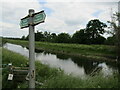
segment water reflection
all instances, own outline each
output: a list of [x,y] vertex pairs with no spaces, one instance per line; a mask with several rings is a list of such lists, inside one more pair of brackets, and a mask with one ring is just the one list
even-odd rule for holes
[[29,57],[29,52],[27,48],[26,47],[22,47],[22,46],[8,43],[6,43],[3,47],[8,49],[9,50],[19,53],[22,55]]
[[[63,70],[68,74],[71,74],[81,76],[85,76],[92,73],[94,71],[100,68],[103,68],[99,70],[101,70],[101,72],[102,72],[106,75],[110,75],[117,70],[117,68],[116,64],[112,63],[113,64],[109,63],[101,62],[91,60],[87,60],[87,58],[82,58],[82,57],[80,58],[72,56],[61,54],[52,53],[41,50],[39,50],[35,49],[35,56],[36,60],[38,60],[42,62],[43,64],[47,64],[52,67],[59,68]],[[10,50],[21,54],[28,57],[29,56],[29,52],[28,48],[20,46],[21,45],[9,44],[11,43],[6,43],[4,46],[4,48],[6,48]]]
[[93,61],[91,60],[87,60],[87,58],[82,58],[81,56],[81,58],[67,55],[58,54],[56,55],[57,57],[58,58],[62,60],[66,60],[70,59],[80,67],[83,67],[84,69],[85,74],[91,74],[89,73],[93,72],[93,70],[97,68],[98,66],[99,68],[98,64],[99,66],[100,62]]
[[69,59],[71,57],[69,55],[61,54],[56,54],[56,57],[60,59],[65,60]]

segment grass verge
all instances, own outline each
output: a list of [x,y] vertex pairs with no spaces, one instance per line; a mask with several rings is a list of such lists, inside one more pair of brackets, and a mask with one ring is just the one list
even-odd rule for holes
[[[101,74],[97,75],[93,77],[88,76],[87,78],[83,79],[82,79],[79,77],[74,77],[71,75],[67,75],[61,70],[54,68],[50,68],[49,66],[41,64],[41,63],[37,61],[35,62],[36,66],[36,80],[39,82],[43,83],[43,85],[36,85],[36,88],[116,88],[120,87],[118,81],[118,75],[116,72],[115,74],[111,76],[105,77]],[[27,61],[28,63],[28,58],[25,57],[17,53],[12,52],[3,48],[2,53],[3,53],[2,56],[3,59],[2,60],[3,64],[13,63],[12,64],[17,67],[19,66],[20,67],[26,66]],[[24,81],[22,82],[8,81],[7,78],[9,72],[8,72],[7,68],[4,68],[3,71],[2,76],[3,76],[2,80],[3,86],[3,88],[25,88],[29,87],[27,85],[28,82]]]
[[[116,55],[115,47],[114,46],[102,45],[90,45],[74,44],[64,44],[56,43],[40,42],[36,42],[35,44],[35,48],[39,50],[44,50],[56,53],[59,53],[63,54],[76,56],[81,57],[85,57],[91,59],[98,60],[111,61],[115,61]],[[28,47],[28,41],[16,40],[11,40],[10,39],[6,40],[7,42],[16,44]]]

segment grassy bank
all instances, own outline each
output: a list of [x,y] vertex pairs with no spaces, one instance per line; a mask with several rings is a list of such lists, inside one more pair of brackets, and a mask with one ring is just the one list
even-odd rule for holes
[[[40,62],[36,61],[36,81],[43,83],[42,85],[36,85],[36,88],[118,88],[119,86],[118,80],[117,76],[119,75],[115,74],[111,76],[105,77],[101,74],[97,75],[93,77],[88,76],[87,78],[83,79],[82,79],[79,77],[73,77],[72,75],[68,75],[64,74],[64,72],[58,69],[52,68],[49,67],[49,66],[41,64]],[[2,56],[2,60],[3,64],[6,64],[11,63],[15,66],[20,67],[26,66],[27,61],[28,63],[28,58],[25,57],[17,53],[15,53],[5,49],[3,49],[2,52],[3,53]],[[6,87],[12,88],[16,85],[15,89],[16,88],[27,88],[28,86],[27,87],[27,82],[25,81],[21,82],[7,81],[7,77],[9,72],[8,71],[7,69],[3,69],[3,80],[2,78],[3,82],[3,88],[8,88]]]
[[[35,48],[40,50],[44,50],[56,53],[60,53],[70,55],[81,57],[86,57],[86,58],[98,60],[115,61],[116,55],[115,47],[114,46],[102,45],[89,45],[73,44],[64,44],[56,43],[40,42],[36,42],[35,44]],[[28,41],[16,40],[7,40],[7,42],[17,44],[28,47]]]

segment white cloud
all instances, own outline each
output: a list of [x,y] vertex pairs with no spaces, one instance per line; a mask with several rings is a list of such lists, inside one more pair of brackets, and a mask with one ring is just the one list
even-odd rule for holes
[[120,0],[45,0],[48,2],[118,2]]
[[13,27],[17,26],[17,25],[9,23],[1,22],[0,23],[1,27],[13,28]]
[[[107,3],[103,2],[99,3],[93,2],[86,3],[76,2],[78,3],[74,2],[51,2],[44,4],[44,7],[50,8],[52,11],[51,15],[48,15],[48,18],[47,16],[45,24],[40,26],[41,28],[45,28],[45,30],[52,31],[60,33],[61,32],[67,32],[71,34],[72,34],[77,30],[84,28],[85,28],[85,26],[88,22],[89,21],[92,19],[94,19],[98,18],[102,21],[106,23],[109,19],[110,21],[110,11],[111,7],[116,9],[118,9],[114,6],[118,3],[114,4],[116,3]],[[101,11],[98,16],[99,17],[95,17],[93,14],[98,11]],[[39,26],[38,27],[39,29]]]
[[20,25],[19,27],[20,19],[28,15],[28,10],[30,9],[34,9],[36,13],[37,12],[41,10],[41,6],[40,6],[38,1],[36,0],[29,0],[29,3],[28,0],[24,0],[24,1],[21,0],[21,2],[18,2],[18,0],[4,0],[1,4],[0,2],[0,6],[2,6],[2,17],[1,21],[3,25],[2,31],[3,35],[3,36],[7,36],[22,37],[20,36],[28,34],[28,30],[26,31],[24,31],[20,30]]
[[[52,0],[45,0],[45,2],[43,5],[38,2],[40,2],[44,1],[32,0],[14,0],[8,1],[10,0],[4,0],[2,4],[1,3],[0,5],[2,5],[2,23],[4,23],[3,34],[5,36],[17,36],[21,37],[23,35],[27,35],[28,33],[28,29],[26,29],[20,30],[19,23],[21,18],[27,15],[28,13],[28,9],[33,8],[35,9],[35,12],[41,11],[44,8],[42,7],[52,9],[51,13],[45,11],[47,15],[47,16],[44,23],[41,24],[36,26],[36,30],[48,31],[57,33],[66,32],[72,34],[77,30],[84,28],[88,21],[92,19],[98,18],[103,21],[105,22],[109,20],[110,20],[110,8],[112,7],[116,9],[117,8],[116,4],[110,3],[104,3],[100,0],[102,2],[100,3],[96,3],[96,0],[95,1],[94,3],[94,0],[83,0],[74,0],[74,3],[73,0]],[[110,2],[117,2],[118,0],[105,0],[103,1]],[[96,12],[98,12],[101,11],[97,17],[94,15],[92,15]],[[88,3],[83,3],[83,2],[87,2]],[[6,25],[8,26],[5,26]]]

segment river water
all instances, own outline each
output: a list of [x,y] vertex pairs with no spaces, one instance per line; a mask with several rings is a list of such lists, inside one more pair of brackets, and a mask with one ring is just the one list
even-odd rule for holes
[[[87,75],[90,75],[91,73],[98,72],[98,71],[102,73],[104,74],[102,75],[111,75],[115,72],[117,72],[117,65],[115,63],[107,62],[100,62],[91,60],[87,60],[83,58],[71,56],[66,55],[62,54],[57,54],[44,51],[40,50],[35,50],[35,59],[39,61],[41,61],[42,64],[46,64],[50,66],[51,67],[53,67],[64,70],[65,73],[67,74],[71,74],[75,76],[79,76],[84,77]],[[22,47],[21,45],[17,45],[9,43],[5,43],[3,47],[14,52],[16,52],[27,57],[29,57],[29,49],[25,48],[27,47]]]

